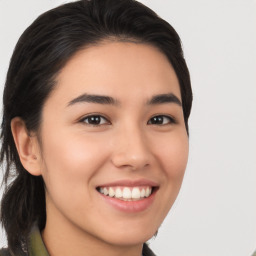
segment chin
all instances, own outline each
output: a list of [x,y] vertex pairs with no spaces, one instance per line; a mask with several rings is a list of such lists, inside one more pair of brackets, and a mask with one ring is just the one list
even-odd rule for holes
[[113,228],[111,232],[104,232],[104,237],[102,237],[103,240],[110,244],[114,244],[118,246],[129,246],[142,244],[146,242],[154,236],[157,232],[157,227],[153,227],[149,225],[143,227],[143,226],[132,227],[124,228],[120,230]]
[[142,234],[137,234],[134,232],[131,234],[123,234],[118,237],[117,236],[113,237],[108,237],[105,241],[110,244],[114,244],[118,246],[129,246],[140,245],[146,242],[153,237],[156,232],[145,234],[145,232]]

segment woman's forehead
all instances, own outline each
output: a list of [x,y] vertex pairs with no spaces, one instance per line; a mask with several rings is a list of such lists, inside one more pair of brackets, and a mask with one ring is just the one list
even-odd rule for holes
[[142,97],[149,99],[154,95],[161,94],[166,94],[173,93],[181,102],[180,94],[179,83],[174,70],[166,56],[153,46],[144,44],[140,44],[128,42],[110,42],[90,47],[76,53],[66,64],[57,77],[57,83],[53,94],[58,94],[60,98],[74,98],[83,94],[108,95],[118,99],[124,96],[128,97],[134,95],[135,98]]

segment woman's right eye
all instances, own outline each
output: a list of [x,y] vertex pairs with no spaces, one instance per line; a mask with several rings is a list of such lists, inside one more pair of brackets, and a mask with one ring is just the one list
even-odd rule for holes
[[81,119],[80,122],[85,123],[89,125],[98,126],[102,125],[109,124],[109,121],[104,117],[100,115],[89,115],[91,116],[87,116]]

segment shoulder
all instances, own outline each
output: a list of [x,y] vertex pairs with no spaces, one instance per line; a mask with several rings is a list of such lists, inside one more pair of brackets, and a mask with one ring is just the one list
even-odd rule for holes
[[0,256],[11,256],[11,254],[10,254],[8,249],[6,248],[2,248],[4,249],[0,249]]

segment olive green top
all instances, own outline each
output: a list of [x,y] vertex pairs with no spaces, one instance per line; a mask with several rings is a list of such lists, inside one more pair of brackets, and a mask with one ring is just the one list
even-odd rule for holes
[[28,251],[28,255],[31,256],[49,256],[48,252],[44,244],[42,239],[41,234],[38,227],[35,224],[32,229],[30,235],[27,246]]
[[[21,251],[19,255],[14,255],[17,256],[49,256],[49,254],[45,246],[40,233],[39,229],[37,225],[34,225],[31,230],[27,243]],[[149,248],[146,244],[144,244],[143,249],[143,256],[155,256],[155,255]],[[3,249],[1,250],[0,251],[0,256],[11,256],[11,255],[8,250],[9,249]]]

